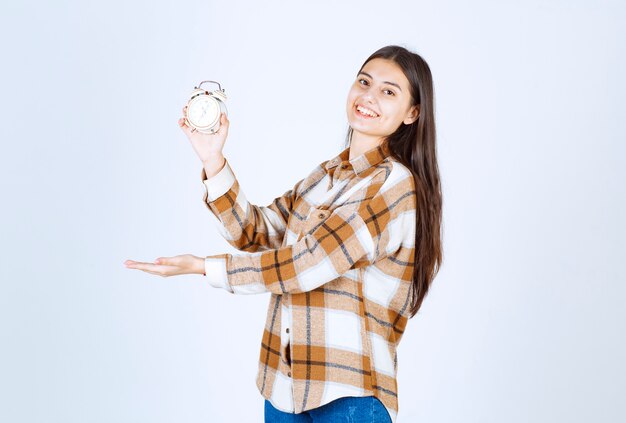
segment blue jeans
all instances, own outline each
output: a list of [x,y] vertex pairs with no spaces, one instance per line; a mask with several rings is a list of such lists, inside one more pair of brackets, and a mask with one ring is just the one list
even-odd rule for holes
[[367,396],[365,397],[341,397],[317,408],[309,410],[299,414],[288,413],[278,410],[266,399],[264,412],[265,419],[265,423],[309,423],[313,422],[318,423],[391,423],[391,419],[386,409],[380,400],[373,396]]

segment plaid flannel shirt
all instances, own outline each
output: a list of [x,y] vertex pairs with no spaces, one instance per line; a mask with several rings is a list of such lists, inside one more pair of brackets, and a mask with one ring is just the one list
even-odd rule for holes
[[260,393],[277,408],[287,412],[298,413],[318,407],[344,396],[375,396],[381,400],[395,423],[398,409],[397,372],[397,347],[408,322],[413,273],[416,223],[416,198],[412,173],[406,167],[389,155],[388,147],[384,144],[373,148],[349,161],[349,147],[330,160],[325,161],[268,206],[257,206],[248,202],[227,160],[219,173],[208,179],[203,168],[201,176],[205,191],[203,200],[222,235],[230,245],[246,253],[213,255],[205,257],[205,273],[209,284],[235,294],[271,293],[261,345],[256,383]]

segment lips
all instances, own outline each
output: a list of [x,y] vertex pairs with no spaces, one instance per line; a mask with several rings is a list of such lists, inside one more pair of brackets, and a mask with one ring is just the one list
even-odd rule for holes
[[[379,117],[379,113],[374,110],[371,109],[366,107],[359,104],[358,103],[355,107],[355,111],[358,116],[365,118],[369,118],[371,119]],[[372,116],[367,114],[361,113],[358,109],[360,108],[365,109],[375,114],[377,116]]]

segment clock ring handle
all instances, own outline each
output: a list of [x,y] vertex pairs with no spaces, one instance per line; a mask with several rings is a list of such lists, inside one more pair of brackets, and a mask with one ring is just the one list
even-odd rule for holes
[[219,91],[220,89],[223,93],[224,92],[226,91],[222,89],[220,83],[216,81],[207,80],[203,81],[196,87],[194,88],[199,89],[203,83],[208,82],[212,82],[218,85]]

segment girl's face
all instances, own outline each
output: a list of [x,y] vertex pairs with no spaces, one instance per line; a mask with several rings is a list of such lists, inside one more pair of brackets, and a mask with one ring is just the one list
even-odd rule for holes
[[[347,102],[347,115],[349,123],[354,132],[360,132],[366,135],[377,137],[384,137],[394,133],[402,123],[409,124],[417,119],[419,112],[419,105],[411,106],[412,99],[411,97],[409,83],[402,70],[394,61],[381,58],[376,58],[369,61],[358,74],[349,92]],[[366,109],[361,112],[361,106]]]

